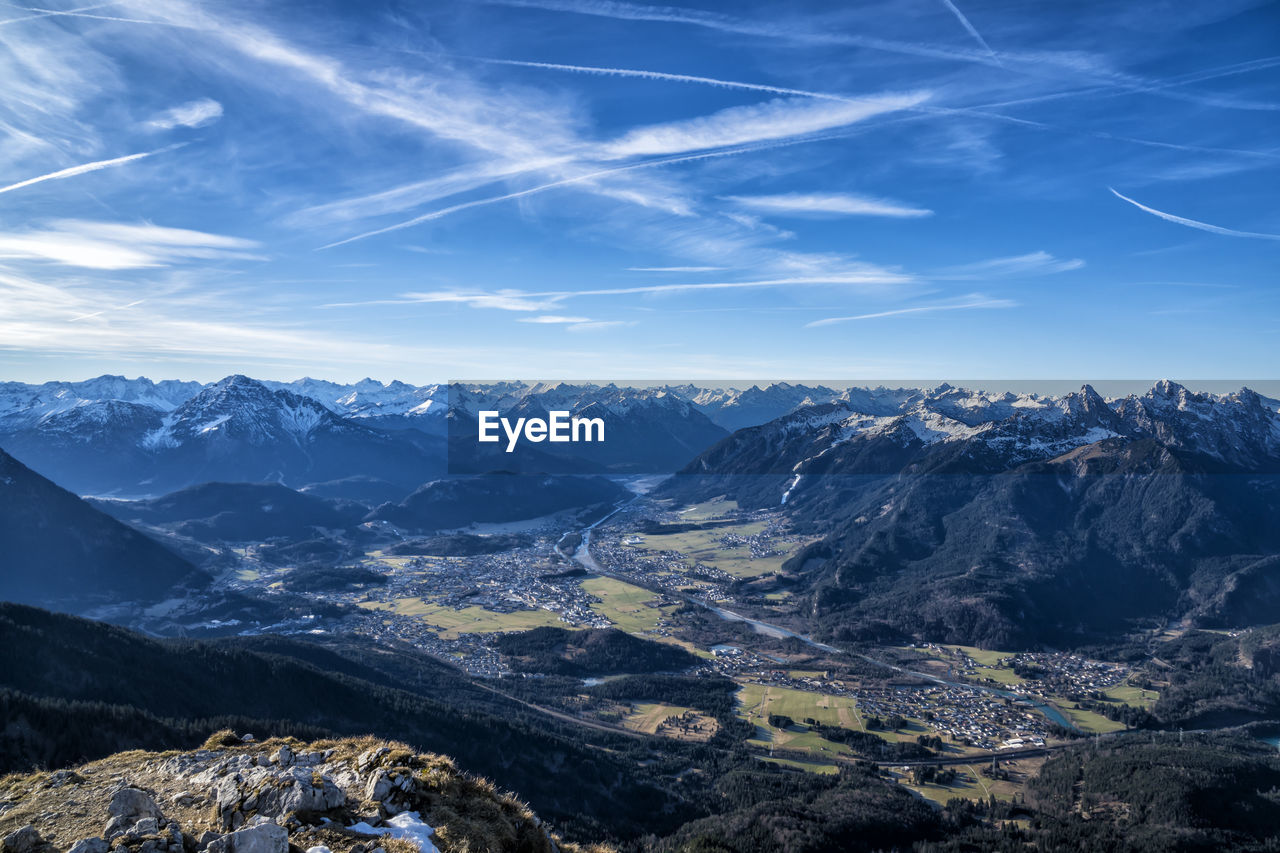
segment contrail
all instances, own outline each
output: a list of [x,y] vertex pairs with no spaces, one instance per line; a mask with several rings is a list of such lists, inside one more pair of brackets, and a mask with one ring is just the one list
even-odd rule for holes
[[60,11],[35,9],[8,4],[17,9],[39,13],[22,17],[7,19],[0,22],[0,26],[26,21],[61,15],[78,14],[110,6],[117,5],[113,2],[108,3],[100,3],[71,10]]
[[[1039,102],[1100,90],[1076,90],[1071,92],[1045,95],[1004,103],[952,108],[915,105],[904,109],[925,114],[970,116],[1049,131],[1077,135],[1152,147],[1201,153],[1233,155],[1275,160],[1280,159],[1280,154],[1236,149],[1228,149],[1171,143],[1060,126],[986,111],[993,107]],[[492,64],[536,68],[602,76],[615,76],[693,84],[852,103],[861,101],[855,97],[818,91],[648,70],[564,64],[467,56],[457,58]],[[1240,65],[1204,73],[1180,83],[1246,70]],[[1253,68],[1261,68],[1280,63],[1280,58],[1246,63]]]
[[1249,232],[1234,230],[1178,216],[1157,210],[1128,197],[1109,187],[1108,189],[1116,196],[1142,210],[1162,219],[1189,227],[1220,235],[1273,240],[1280,240],[1280,235],[1254,232]]
[[153,151],[139,153],[107,160],[98,161],[71,167],[22,181],[0,188],[0,193],[8,192],[46,181],[62,179],[117,166],[169,151],[182,145],[175,145]]
[[175,26],[186,28],[186,25],[170,24],[166,21],[137,19],[91,14],[86,14],[86,11],[118,4],[114,3],[104,3],[72,10],[57,10],[28,7],[15,7],[29,12],[38,13],[27,18],[14,19],[0,23],[11,23],[16,21],[55,16],[60,17],[73,17],[118,22],[145,24],[158,24]]
[[891,310],[844,317],[832,317],[810,322],[803,328],[814,328],[848,322],[909,314],[984,308],[1003,308],[1014,307],[1016,303],[1006,299],[993,299],[985,298],[980,300],[963,303],[949,303]]
[[473,208],[529,196],[556,188],[592,180],[614,174],[650,167],[722,157],[773,149],[803,143],[845,138],[848,134],[833,134],[824,136],[807,136],[802,138],[758,145],[746,146],[727,150],[662,158],[606,169],[562,179],[506,194],[462,203],[425,214],[406,221],[357,235],[318,247],[318,251],[332,248],[374,236],[399,230],[444,217],[460,211]]
[[80,315],[70,318],[67,322],[75,322],[100,316],[110,311],[124,310],[141,304],[146,300],[138,300],[121,306],[111,308],[107,308],[94,312]]
[[544,62],[486,58],[466,56],[461,58],[491,64],[537,68],[603,76],[615,76],[700,84],[723,88],[758,91],[777,94],[847,102],[857,101],[856,98],[793,88],[726,80],[715,78],[633,69],[574,65]]
[[999,58],[982,36],[963,13],[955,4],[952,0],[940,0],[955,16],[966,30],[981,46],[992,58],[999,62]]
[[[653,6],[609,0],[479,0],[490,4],[610,18],[621,20],[654,21],[690,25],[731,33],[816,44],[845,45],[929,58],[977,63],[1006,69],[1011,65],[1022,73],[1035,77],[1054,78],[1061,75],[1045,74],[1040,70],[1045,64],[1074,74],[1081,72],[1070,63],[1063,64],[1041,55],[1025,56],[1007,52],[998,57],[992,53],[963,48],[946,48],[919,43],[894,41],[838,32],[801,30],[775,25],[768,25],[723,14],[666,6]],[[1280,103],[1252,102],[1186,92],[1168,91],[1155,82],[1123,73],[1085,70],[1085,74],[1100,84],[1132,93],[1149,94],[1205,105],[1232,109],[1274,111],[1280,110]]]

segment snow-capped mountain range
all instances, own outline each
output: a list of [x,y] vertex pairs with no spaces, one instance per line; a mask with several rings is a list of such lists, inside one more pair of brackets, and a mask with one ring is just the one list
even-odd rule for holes
[[[234,376],[209,384],[102,376],[85,382],[0,383],[0,446],[77,492],[142,493],[214,479],[276,480],[300,485],[350,477],[389,478],[412,488],[444,468],[443,445],[452,412],[454,425],[469,424],[481,408],[535,417],[556,409],[605,420],[616,439],[611,446],[579,450],[597,471],[673,470],[726,437],[732,429],[769,429],[768,447],[751,449],[752,465],[784,466],[789,473],[828,469],[855,439],[875,439],[904,448],[978,439],[1013,460],[1044,458],[1110,437],[1150,434],[1169,444],[1198,448],[1236,464],[1246,464],[1277,450],[1276,403],[1245,389],[1230,395],[1197,394],[1172,382],[1159,382],[1145,395],[1106,400],[1089,388],[1062,396],[981,392],[944,384],[930,389],[805,386],[782,383],[744,388],[687,385],[641,386],[517,382],[415,385],[366,379],[349,385],[308,378],[285,383]],[[756,439],[736,439],[714,452],[723,458]]]
[[1280,526],[1280,419],[1275,402],[1246,388],[1229,394],[1200,393],[1163,380],[1144,392],[1106,401],[1089,386],[1059,397],[983,393],[943,386],[910,395],[888,414],[842,399],[801,408],[772,422],[740,430],[706,451],[654,494],[690,504],[724,494],[742,507],[781,509],[795,531],[814,537],[773,579],[757,583],[760,594],[784,590],[836,640],[928,638],[1000,648],[1013,644],[1059,644],[1121,634],[1139,625],[1185,620],[1213,628],[1270,623],[1280,603]]
[[1245,388],[1230,394],[1197,393],[1164,379],[1144,394],[1106,400],[1087,384],[1078,391],[1059,396],[991,394],[943,385],[924,391],[848,389],[832,401],[801,407],[769,423],[745,429],[708,451],[686,469],[689,473],[754,474],[867,473],[897,469],[949,446],[990,454],[992,469],[1005,469],[1040,459],[1047,459],[1109,439],[1133,440],[1148,437],[1170,447],[1190,451],[1239,470],[1280,462],[1280,419],[1276,402]]

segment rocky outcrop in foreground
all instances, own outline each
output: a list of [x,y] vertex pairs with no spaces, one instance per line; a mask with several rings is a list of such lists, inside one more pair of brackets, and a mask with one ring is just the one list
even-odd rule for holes
[[210,738],[203,748],[188,752],[125,752],[69,770],[11,775],[0,779],[0,853],[336,853],[450,853],[454,851],[518,851],[534,853],[584,851],[555,837],[523,803],[484,780],[464,774],[447,757],[415,753],[404,745],[370,738],[323,741],[308,745],[292,739],[274,739],[262,743],[224,731]]

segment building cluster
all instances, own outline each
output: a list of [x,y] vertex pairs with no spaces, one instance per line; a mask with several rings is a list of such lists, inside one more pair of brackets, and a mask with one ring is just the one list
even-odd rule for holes
[[[996,668],[1008,670],[1017,677],[1001,687],[1014,693],[1030,696],[1053,696],[1075,701],[1088,698],[1125,682],[1132,672],[1131,668],[1121,663],[1102,661],[1064,652],[1021,652],[1003,658]],[[923,648],[954,663],[952,675],[978,681],[991,681],[981,670],[993,668],[983,666],[963,650],[926,643]]]
[[1020,747],[1043,746],[1048,735],[1048,721],[1030,706],[1021,701],[958,685],[930,684],[925,686],[897,685],[872,686],[849,683],[839,679],[778,669],[766,669],[758,674],[740,679],[768,685],[852,698],[862,719],[877,718],[885,720],[896,716],[915,720],[963,745],[985,750]]

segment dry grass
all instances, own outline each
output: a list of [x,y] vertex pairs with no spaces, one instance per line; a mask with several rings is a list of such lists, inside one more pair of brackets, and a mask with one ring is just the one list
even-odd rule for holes
[[[501,791],[489,780],[463,772],[449,757],[415,752],[409,745],[370,736],[305,742],[292,738],[276,738],[244,744],[230,729],[211,734],[203,748],[228,753],[270,754],[287,744],[295,753],[333,750],[330,761],[356,765],[360,755],[382,748],[388,750],[372,766],[410,771],[417,783],[412,807],[435,829],[441,853],[474,853],[509,850],[549,853],[556,848],[567,853],[607,853],[608,848],[576,846],[550,834],[526,804],[511,793]],[[152,753],[139,750],[120,753],[76,768],[71,776],[43,771],[0,776],[0,795],[14,805],[0,816],[0,836],[31,823],[51,844],[65,851],[77,840],[99,835],[107,819],[106,808],[112,793],[123,782],[151,791],[167,817],[178,821],[186,833],[198,837],[203,830],[218,830],[206,791],[193,791],[196,800],[183,806],[172,799],[190,783],[157,771],[160,761],[181,752]],[[340,823],[305,828],[291,835],[291,844],[304,849],[321,843],[338,853],[344,853],[369,838],[345,830]],[[416,853],[416,847],[407,841],[384,838],[377,843],[389,853]]]

